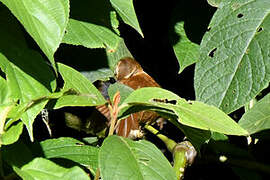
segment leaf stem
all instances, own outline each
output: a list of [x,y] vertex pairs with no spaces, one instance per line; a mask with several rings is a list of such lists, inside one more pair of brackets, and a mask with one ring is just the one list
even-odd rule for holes
[[173,151],[174,147],[178,144],[176,142],[171,139],[170,139],[166,136],[160,133],[159,132],[159,131],[150,125],[147,125],[147,124],[143,127],[145,128],[153,134],[157,136],[159,139],[163,141],[163,144],[164,142],[168,150],[172,153],[173,153]]
[[109,132],[109,136],[112,135],[113,135],[115,127],[115,126],[117,119],[119,111],[120,110],[118,106],[120,102],[120,93],[121,92],[117,91],[114,96],[113,98],[113,102],[111,106],[109,103],[109,107],[108,105],[110,111],[111,121]]
[[190,142],[186,141],[180,143],[176,143],[175,141],[160,133],[159,132],[159,131],[150,125],[145,125],[144,127],[149,131],[155,135],[161,140],[164,142],[167,148],[173,155],[173,159],[174,165],[173,167],[176,174],[178,180],[179,180],[183,179],[186,166],[192,164],[193,161],[197,154],[196,150],[195,149],[191,144]]
[[96,172],[95,175],[96,173],[94,180],[99,180],[100,174],[100,170],[101,169],[97,168]]

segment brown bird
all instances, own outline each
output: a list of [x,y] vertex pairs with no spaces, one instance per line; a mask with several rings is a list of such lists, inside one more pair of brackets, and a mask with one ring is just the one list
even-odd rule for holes
[[[135,90],[144,87],[160,87],[158,83],[150,76],[144,72],[142,68],[138,62],[132,58],[127,57],[120,60],[116,66],[115,73],[115,77],[117,81],[126,85],[130,87]],[[150,123],[157,119],[158,115],[157,113],[149,111],[143,111],[134,113],[125,119],[118,122],[116,126],[116,133],[119,135],[124,137],[135,138],[139,137],[141,133],[140,128],[140,123]],[[109,111],[107,107],[103,105],[96,108],[106,117],[110,120],[110,116]],[[98,89],[104,94],[104,86],[102,86]]]

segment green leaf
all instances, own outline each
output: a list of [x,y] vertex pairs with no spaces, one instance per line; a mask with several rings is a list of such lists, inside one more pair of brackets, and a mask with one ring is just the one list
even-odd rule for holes
[[53,66],[55,67],[54,58],[53,56],[55,52],[60,44],[63,37],[66,26],[68,22],[69,10],[69,0],[57,0],[59,1],[51,0],[47,0],[45,4],[43,0],[19,0],[21,1],[13,0],[0,0],[5,4],[22,24],[26,30],[33,38],[39,46],[49,59]]
[[13,125],[11,126],[6,130],[5,130],[3,134],[0,134],[0,144],[5,145],[13,144],[14,142],[18,141],[19,138],[22,133],[23,129],[23,123],[24,122],[20,121],[19,122],[15,124],[11,124]]
[[75,176],[77,180],[89,180],[89,178],[87,174],[80,168],[75,166],[76,167],[68,168],[64,168],[46,159],[42,158],[35,158],[34,160],[29,163],[25,165],[20,169],[15,167],[14,169],[19,176],[24,180],[45,180],[43,179],[50,180],[62,179],[69,180],[73,180]]
[[75,139],[67,137],[62,137],[62,138],[46,140],[40,143],[42,149],[45,157],[48,158],[62,158],[71,160],[78,163],[91,169],[95,172],[97,168],[98,164],[98,148],[92,146],[86,145],[83,143]]
[[221,133],[232,135],[245,135],[248,133],[243,129],[232,119],[223,112],[217,108],[213,106],[208,105],[198,101],[187,101],[181,98],[175,94],[169,91],[160,88],[154,87],[149,87],[143,88],[137,90],[130,94],[128,98],[122,103],[127,105],[125,106],[139,105],[154,106],[167,109],[173,111],[178,118],[178,121],[182,124],[199,129],[215,131]]
[[120,31],[118,30],[119,24],[119,20],[117,19],[117,15],[115,11],[111,11],[110,13],[110,17],[111,23],[113,29],[117,34],[118,35],[120,36]]
[[110,0],[111,3],[114,8],[120,16],[124,22],[132,27],[143,37],[143,34],[140,28],[136,15],[133,5],[133,0],[124,0],[126,1],[118,0]]
[[269,94],[255,104],[250,110],[245,113],[239,121],[238,124],[249,132],[249,134],[253,134],[260,131],[268,129],[270,129],[270,94]]
[[207,0],[208,4],[209,4],[214,7],[218,7],[219,5],[223,0]]
[[200,61],[196,64],[194,86],[195,86],[196,100],[205,102],[205,103],[217,106],[225,112],[229,113],[239,108],[244,105],[257,95],[262,89],[266,88],[270,80],[270,59],[268,51],[270,47],[270,42],[265,40],[269,37],[270,22],[270,1],[266,0],[240,0],[238,1],[229,1],[217,10],[209,26],[210,31],[205,34],[202,41],[200,51]]
[[[56,82],[55,77],[50,67],[46,63],[40,54],[28,48],[28,46],[25,41],[24,36],[21,29],[19,24],[16,20],[7,10],[4,9],[0,11],[0,37],[1,41],[0,46],[0,66],[1,70],[5,73],[9,94],[9,100],[13,102],[19,100],[20,105],[29,104],[35,99],[44,96],[48,95],[55,90],[56,86]],[[30,136],[33,141],[32,128],[32,124],[35,118],[40,111],[45,107],[46,101],[41,101],[34,104],[28,107],[30,108],[20,117],[26,126]]]
[[7,83],[5,79],[0,76],[0,104],[3,104],[7,99],[9,95]]
[[99,157],[99,166],[101,174],[102,179],[105,180],[117,179],[118,180],[153,180],[151,179],[160,180],[172,180],[176,179],[176,175],[167,159],[164,156],[159,149],[149,142],[144,140],[137,141],[133,141],[129,139],[117,136],[111,136],[106,138],[100,150]]
[[56,109],[66,106],[94,106],[101,105],[106,103],[106,101],[101,94],[90,81],[79,72],[72,68],[63,64],[59,63],[58,64],[58,69],[61,75],[64,80],[64,84],[63,91],[67,91],[69,90],[76,91],[72,94],[68,94],[63,96],[58,99],[54,107]]
[[123,102],[134,90],[131,88],[130,87],[118,82],[115,83],[109,86],[108,90],[108,94],[110,98],[111,102],[113,102],[113,98],[117,91],[121,92],[120,93],[120,101],[119,105],[121,105]]
[[[176,42],[172,42],[171,41],[176,56],[180,65],[180,68],[179,73],[181,73],[185,68],[198,61],[199,57],[199,45],[196,44],[190,41],[186,35],[184,27],[184,22],[177,22],[174,28],[176,34],[179,38],[180,39]],[[175,35],[173,37],[175,41],[176,38],[174,37]]]
[[[24,53],[19,57],[14,57],[17,59],[11,59],[17,61],[13,63],[0,53],[0,66],[4,71],[7,75],[7,83],[10,90],[10,95],[12,99],[20,99],[20,104],[29,104],[32,100],[37,98],[41,96],[48,95],[54,90],[56,85],[55,83],[54,76],[49,68],[43,59],[39,55],[32,51],[27,51],[27,48]],[[30,136],[33,141],[32,126],[33,122],[35,118],[38,114],[44,107],[47,102],[46,100],[38,103],[29,108],[26,112],[22,114],[21,118],[28,130]]]
[[208,142],[211,137],[211,132],[209,131],[204,130],[191,127],[183,125],[175,125],[184,133],[186,137],[191,143],[195,148],[198,151],[196,152],[200,152],[200,149],[202,145]]
[[118,42],[121,38],[118,36],[109,29],[103,26],[93,24],[73,19],[70,19],[68,24],[67,26],[66,33],[64,37],[62,42],[65,43],[75,45],[81,45],[88,48],[104,48],[108,47],[110,49],[116,49]]
[[122,59],[123,58],[129,57],[133,57],[132,55],[126,46],[124,41],[122,38],[118,43],[117,48],[113,51],[109,50],[107,47],[106,52],[106,53],[108,60],[108,64],[111,70],[114,71],[115,69],[116,64],[117,66],[118,61]]
[[93,83],[98,80],[106,81],[110,79],[112,77],[114,77],[114,74],[111,69],[107,68],[103,68],[93,71],[85,71],[81,72],[87,79]]

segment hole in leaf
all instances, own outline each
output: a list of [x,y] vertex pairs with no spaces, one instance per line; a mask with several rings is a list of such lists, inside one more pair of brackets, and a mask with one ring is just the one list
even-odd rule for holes
[[149,159],[143,158],[138,159],[141,161],[145,161],[146,162],[151,161]]
[[242,18],[244,15],[241,13],[240,12],[237,16],[238,18]]
[[263,28],[261,27],[260,26],[257,30],[257,32],[259,32],[263,31]]
[[83,146],[85,144],[81,143],[76,143],[77,146]]
[[188,101],[188,104],[192,105],[194,103],[192,101]]
[[214,56],[215,51],[216,53],[217,48],[214,48],[213,51],[212,49],[208,55],[209,57],[213,58]]
[[176,105],[175,104],[178,102],[175,100],[161,99],[153,99],[154,102],[167,103]]
[[227,103],[226,102],[225,107],[228,107],[230,105]]
[[236,92],[235,88],[232,92],[234,95]]

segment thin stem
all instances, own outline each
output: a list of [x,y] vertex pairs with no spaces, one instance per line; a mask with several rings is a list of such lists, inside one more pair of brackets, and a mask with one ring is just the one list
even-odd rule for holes
[[100,176],[100,170],[101,169],[97,168],[96,173],[94,180],[98,180]]
[[[116,113],[113,112],[113,108],[110,108],[109,108],[111,112],[111,122],[109,131],[109,135],[108,133],[109,137],[111,135],[113,135],[116,121],[117,120],[117,116],[113,115]],[[110,107],[110,105],[108,106]]]
[[111,121],[110,129],[109,130],[109,136],[112,135],[113,135],[117,118],[119,111],[120,110],[118,106],[120,102],[120,93],[121,92],[117,91],[114,96],[113,98],[113,102],[112,105],[110,105],[108,106],[110,111]]
[[157,136],[159,139],[163,141],[163,144],[164,142],[168,150],[172,153],[173,153],[173,151],[174,147],[178,144],[176,142],[171,139],[170,139],[166,136],[160,133],[159,132],[159,131],[155,129],[155,128],[150,125],[145,125],[144,127],[153,134]]

